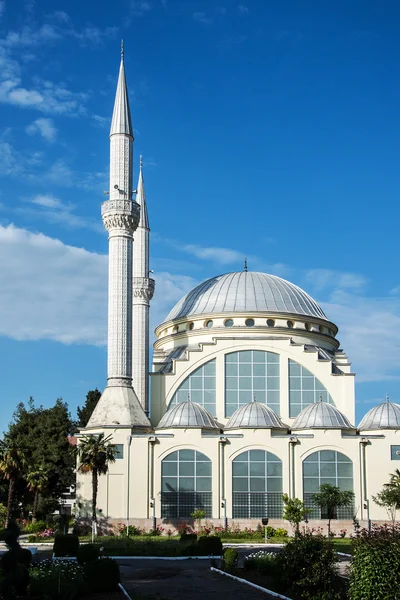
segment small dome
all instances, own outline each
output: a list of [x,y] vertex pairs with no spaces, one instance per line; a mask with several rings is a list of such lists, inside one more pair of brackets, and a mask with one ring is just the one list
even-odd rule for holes
[[294,430],[297,429],[314,429],[318,428],[325,429],[355,429],[348,420],[337,408],[330,404],[320,401],[317,402],[308,406],[302,410],[295,420],[291,428]]
[[258,428],[273,429],[271,428],[288,429],[272,409],[261,403],[254,401],[238,408],[230,418],[224,429]]
[[400,405],[390,402],[388,397],[385,402],[371,409],[363,418],[359,425],[358,429],[361,430],[388,429],[400,429]]
[[214,429],[220,429],[219,425],[207,410],[197,403],[188,400],[178,404],[167,411],[160,421],[156,429],[179,428],[191,428]]
[[186,294],[175,306],[167,316],[165,321],[203,314],[221,313],[252,312],[283,313],[308,316],[328,320],[321,308],[311,296],[294,284],[274,275],[258,272],[243,271],[229,273],[217,276],[205,281]]

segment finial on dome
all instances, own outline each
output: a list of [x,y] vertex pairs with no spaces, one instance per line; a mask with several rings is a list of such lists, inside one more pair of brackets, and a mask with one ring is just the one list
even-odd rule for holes
[[319,396],[319,402],[323,402],[322,395],[322,393],[320,393]]
[[256,395],[254,391],[253,395],[252,402],[256,402]]
[[124,58],[124,41],[122,38],[121,43],[121,59],[123,62]]
[[187,400],[189,402],[191,402],[191,397],[189,392],[188,391]]
[[248,270],[247,261],[247,257],[245,257],[244,262],[244,272],[247,272]]
[[389,396],[390,395],[386,394],[386,403],[390,402],[389,401]]

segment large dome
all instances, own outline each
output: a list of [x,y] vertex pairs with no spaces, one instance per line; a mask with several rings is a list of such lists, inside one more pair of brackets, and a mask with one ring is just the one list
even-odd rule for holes
[[178,404],[167,411],[160,421],[156,429],[183,428],[219,429],[219,425],[206,409],[197,403],[188,400]]
[[264,273],[243,271],[229,273],[217,276],[207,280],[196,287],[184,296],[175,306],[168,315],[165,321],[183,318],[192,315],[243,312],[262,312],[296,314],[328,320],[318,304],[307,293],[297,286],[279,277]]
[[249,428],[253,429],[257,428],[272,429],[288,429],[272,409],[265,405],[255,401],[254,401],[242,406],[237,409],[230,418],[224,429],[236,429]]

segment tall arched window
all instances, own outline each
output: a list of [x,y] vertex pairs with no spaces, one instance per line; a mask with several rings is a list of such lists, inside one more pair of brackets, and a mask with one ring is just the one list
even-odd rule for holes
[[323,384],[308,370],[295,361],[289,359],[289,416],[294,418],[307,406],[320,400],[329,403],[334,404],[333,400]]
[[203,453],[187,449],[174,451],[162,460],[161,513],[162,518],[188,518],[196,508],[204,509],[208,518],[212,517],[212,463]]
[[241,454],[234,459],[232,464],[233,518],[260,518],[265,517],[282,518],[282,461],[272,453],[261,450],[251,450]]
[[[326,513],[313,505],[312,499],[312,495],[318,493],[320,485],[327,483],[338,487],[342,490],[346,490],[353,491],[353,464],[350,458],[339,452],[331,450],[322,450],[313,453],[303,461],[303,492],[305,505],[312,510],[310,517],[316,519],[327,518]],[[354,515],[354,506],[351,506],[339,508],[335,517],[341,519],[352,519]]]
[[249,350],[229,353],[225,355],[225,417],[231,416],[237,408],[254,400],[267,405],[279,415],[280,411],[280,370],[279,355],[275,353],[255,350]]
[[215,398],[215,391],[216,387],[215,380],[216,363],[215,359],[206,363],[194,371],[184,380],[175,393],[170,403],[170,407],[179,403],[187,401],[189,394],[191,400],[201,405],[206,409],[214,416],[216,415]]

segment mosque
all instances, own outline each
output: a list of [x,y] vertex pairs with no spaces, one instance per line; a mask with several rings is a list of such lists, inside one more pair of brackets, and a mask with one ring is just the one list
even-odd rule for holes
[[[149,272],[149,224],[141,160],[136,193],[133,186],[133,133],[122,51],[120,69],[110,133],[110,182],[108,199],[102,204],[102,219],[109,236],[108,383],[86,428],[79,435],[104,433],[111,436],[119,454],[107,473],[99,478],[98,512],[112,523],[127,523],[148,527],[188,521],[195,508],[203,509],[209,522],[252,527],[268,516],[271,524],[282,524],[282,492],[304,500],[310,511],[310,523],[327,517],[311,502],[321,483],[329,483],[354,492],[354,506],[338,509],[335,526],[351,528],[354,517],[362,524],[388,518],[386,511],[372,500],[395,470],[400,459],[400,406],[387,400],[367,413],[359,425],[355,425],[355,377],[349,359],[337,340],[338,329],[313,298],[294,284],[270,274],[245,270],[214,276],[187,293],[156,328],[152,369],[149,369],[149,310],[155,287]],[[92,494],[91,475],[77,474],[77,504],[80,517],[89,514]]]

